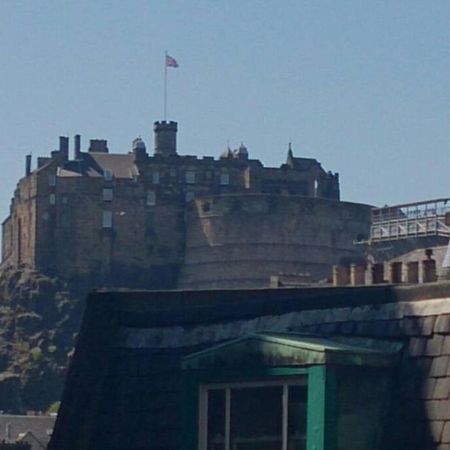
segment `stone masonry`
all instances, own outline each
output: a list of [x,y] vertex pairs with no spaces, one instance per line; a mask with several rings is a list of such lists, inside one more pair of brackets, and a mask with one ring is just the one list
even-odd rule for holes
[[[177,124],[173,122],[155,122],[155,154],[148,155],[144,142],[139,138],[134,140],[131,151],[126,154],[111,154],[105,140],[91,140],[88,151],[81,151],[81,137],[75,136],[73,156],[69,158],[69,139],[61,136],[59,148],[48,157],[38,157],[36,169],[31,170],[31,158],[27,156],[25,177],[19,181],[11,203],[10,214],[3,223],[2,265],[18,267],[24,266],[70,280],[83,278],[96,285],[159,288],[173,288],[181,284],[191,287],[208,287],[220,278],[220,287],[268,285],[269,275],[283,271],[307,271],[315,281],[330,275],[332,264],[360,258],[360,251],[352,246],[355,240],[367,237],[370,224],[370,206],[340,202],[338,174],[327,173],[315,159],[294,157],[289,146],[286,163],[277,168],[266,168],[259,160],[251,159],[244,144],[234,151],[228,148],[219,158],[178,155],[176,145]],[[264,263],[268,270],[260,271]]]

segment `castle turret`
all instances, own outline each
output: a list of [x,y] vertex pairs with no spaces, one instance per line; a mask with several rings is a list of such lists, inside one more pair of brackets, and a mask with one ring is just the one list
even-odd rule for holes
[[141,160],[147,158],[148,154],[147,156],[146,147],[144,142],[140,137],[135,139],[134,139],[132,143],[132,152],[134,153],[136,161],[137,160]]
[[177,123],[172,121],[169,122],[163,121],[154,123],[155,143],[155,155],[168,156],[177,155],[176,148],[176,143]]

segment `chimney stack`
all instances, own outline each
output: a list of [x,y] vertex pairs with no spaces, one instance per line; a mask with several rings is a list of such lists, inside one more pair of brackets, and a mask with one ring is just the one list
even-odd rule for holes
[[107,144],[107,140],[101,139],[91,139],[90,142],[89,152],[106,153],[110,152],[109,151]]
[[68,160],[69,152],[69,139],[68,137],[60,136],[59,139],[59,151],[62,156],[64,161],[66,161]]
[[169,122],[163,121],[159,122],[154,122],[154,129],[155,149],[154,151],[155,155],[168,156],[177,156],[176,145],[177,123],[172,121]]
[[26,155],[26,176],[29,176],[31,173],[31,166],[32,156],[33,155],[30,154]]
[[74,137],[74,159],[77,160],[81,159],[81,136],[78,134],[77,133]]

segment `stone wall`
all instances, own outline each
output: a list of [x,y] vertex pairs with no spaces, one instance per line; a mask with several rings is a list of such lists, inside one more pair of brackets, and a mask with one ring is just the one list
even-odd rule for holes
[[[143,185],[132,180],[122,179],[106,181],[101,177],[93,178],[87,183],[82,179],[74,177],[59,180],[55,190],[56,196],[56,205],[49,205],[45,193],[42,198],[41,218],[43,219],[37,244],[40,250],[39,266],[46,272],[63,274],[64,278],[69,278],[96,275],[97,283],[106,282],[110,285],[113,281],[124,286],[151,286],[150,279],[155,287],[168,287],[167,282],[158,285],[156,278],[170,278],[169,286],[173,286],[174,278],[173,267],[180,264],[182,256],[181,250],[184,236],[183,225],[184,216],[180,215],[180,209],[177,202],[168,202],[153,206],[147,205],[147,192]],[[104,211],[112,215],[112,227],[105,227],[103,223]],[[104,188],[112,190],[113,201],[106,201],[102,198]]]
[[[161,139],[161,149],[150,157],[141,138],[133,141],[132,151],[126,154],[109,154],[106,140],[92,140],[88,152],[80,151],[80,135],[75,138],[75,159],[69,159],[69,139],[61,136],[59,149],[51,153],[51,157],[38,158],[38,168],[31,172],[31,156],[26,158],[26,176],[19,181],[11,206],[11,214],[3,224],[3,265],[22,265],[67,279],[89,277],[96,286],[110,285],[134,287],[173,288],[177,286],[177,273],[184,266],[180,286],[267,286],[270,276],[279,272],[312,272],[312,280],[329,277],[331,266],[343,257],[352,257],[358,252],[351,248],[353,240],[368,233],[368,206],[339,202],[339,175],[324,170],[319,162],[310,158],[295,158],[290,147],[286,162],[277,168],[266,168],[258,159],[250,159],[244,144],[232,152],[229,148],[220,158],[178,155],[175,147],[163,152],[163,146],[175,145],[177,124],[162,122],[155,125],[156,144]],[[191,208],[190,201],[217,195],[215,202],[220,217],[203,209],[207,202],[201,201]],[[250,198],[248,194],[272,196],[267,199]],[[109,215],[110,227],[103,224],[104,214]],[[102,198],[106,188],[112,198]],[[238,196],[230,200],[226,197],[232,194]]]
[[34,175],[22,180],[17,186],[12,201],[11,208],[11,214],[4,222],[2,228],[2,235],[3,261],[4,263],[18,266],[23,264],[32,266],[35,262],[36,252],[35,244],[36,240],[36,223],[37,211],[35,199],[37,192],[37,177]]
[[370,207],[366,205],[297,196],[254,195],[206,197],[197,200],[188,208],[185,263],[181,270],[179,288],[268,287],[270,276],[282,273],[297,273],[310,274],[313,281],[330,278],[333,263],[361,259],[363,250],[353,245],[355,241],[367,236],[370,225]]

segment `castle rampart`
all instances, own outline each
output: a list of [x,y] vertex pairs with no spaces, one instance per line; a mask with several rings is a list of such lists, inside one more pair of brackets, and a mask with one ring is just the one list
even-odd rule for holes
[[[278,168],[266,168],[259,160],[251,159],[247,148],[242,143],[235,151],[228,148],[219,158],[179,155],[176,146],[177,122],[155,122],[155,146],[153,155],[149,154],[141,138],[134,139],[130,153],[111,154],[105,139],[91,139],[87,151],[81,151],[81,136],[75,135],[72,159],[69,154],[69,139],[61,136],[58,150],[51,152],[51,157],[38,157],[37,168],[32,169],[30,156],[26,158],[25,176],[19,181],[11,206],[11,214],[3,223],[3,265],[25,266],[68,279],[80,277],[91,278],[96,285],[160,288],[177,287],[180,269],[182,283],[194,287],[203,285],[213,278],[229,280],[231,285],[248,278],[250,285],[269,282],[267,274],[285,270],[296,271],[309,270],[315,278],[322,278],[341,257],[352,256],[351,242],[357,235],[368,231],[369,223],[366,219],[367,205],[350,206],[339,201],[339,175],[324,170],[319,162],[310,158],[296,158],[289,147],[286,162]],[[204,207],[209,202],[220,217],[215,218]],[[202,234],[208,226],[212,235]],[[238,278],[230,272],[242,271]]]
[[226,195],[218,197],[204,197],[189,205],[187,216],[186,254],[179,281],[179,288],[218,288],[267,286],[270,276],[282,273],[308,274],[312,282],[329,278],[331,261],[356,261],[362,257],[354,242],[366,236],[370,223],[370,206],[366,205],[306,197],[259,194],[243,195]]

